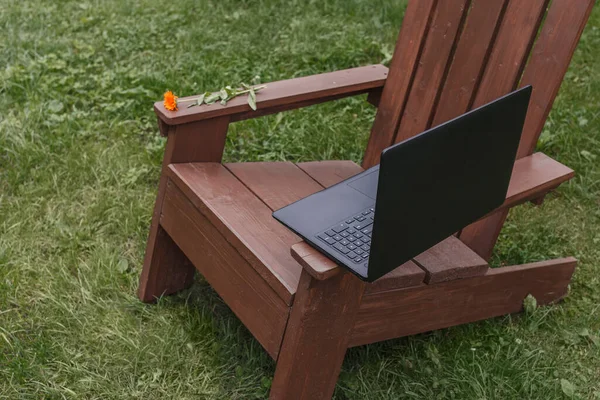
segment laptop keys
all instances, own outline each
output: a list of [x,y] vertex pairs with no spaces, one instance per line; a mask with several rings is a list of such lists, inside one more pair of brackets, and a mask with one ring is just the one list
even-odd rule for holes
[[339,243],[337,243],[333,245],[334,248],[344,254],[346,254],[350,252],[347,248]]
[[334,248],[354,263],[363,263],[369,259],[371,235],[373,226],[374,208],[369,208],[351,217],[346,218],[346,220],[317,235],[319,239]]
[[347,229],[348,227],[348,225],[344,223],[342,223],[338,225],[332,228],[332,229],[335,233],[339,233]]

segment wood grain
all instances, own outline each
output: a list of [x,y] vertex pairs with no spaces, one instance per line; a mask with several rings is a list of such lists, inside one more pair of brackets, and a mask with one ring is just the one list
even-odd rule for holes
[[139,282],[138,297],[145,302],[155,301],[157,297],[174,293],[191,285],[195,269],[181,251],[160,227],[159,222],[167,182],[166,171],[169,164],[177,162],[205,161],[220,162],[224,148],[227,129],[229,122],[227,116],[211,120],[167,129],[167,143],[163,159],[162,168],[157,197],[153,212],[142,271]]
[[524,298],[531,293],[541,305],[556,302],[567,294],[567,288],[576,265],[575,258],[564,258],[518,266],[489,269],[485,275],[436,284],[370,294],[365,294],[362,301],[349,345],[355,346],[431,331],[520,311]]
[[302,241],[291,246],[291,252],[292,255],[313,278],[320,280],[325,280],[343,272],[343,269],[316,249],[305,242]]
[[458,41],[452,62],[444,84],[431,126],[435,126],[459,116],[469,110],[489,56],[508,0],[473,0],[461,35]]
[[314,161],[297,163],[297,166],[310,176],[316,181],[324,187],[328,187],[347,179],[363,171],[363,169],[352,161],[340,160],[332,160],[330,161]]
[[567,70],[576,47],[594,4],[594,0],[553,0],[545,20],[543,27],[531,53],[531,58],[526,67],[520,85],[532,84],[533,90],[517,156],[519,158],[529,155],[534,151],[538,139]]
[[250,162],[246,163],[231,163],[225,164],[225,167],[234,175],[273,211],[281,208],[310,195],[323,189],[321,185],[311,178],[302,170],[294,164],[290,162]]
[[524,1],[512,0],[508,4],[496,39],[475,97],[473,107],[478,107],[512,91],[516,88],[546,8],[548,0],[532,0]]
[[307,272],[303,271],[295,301],[291,313],[280,353],[270,394],[270,399],[277,400],[281,399],[290,400],[299,399],[308,400],[331,399],[346,351],[355,319],[355,315],[360,305],[365,286],[364,282],[347,272],[342,273],[328,280],[315,280]]
[[[266,88],[257,93],[257,111],[262,115],[269,115],[268,109],[277,112],[292,109],[333,99],[365,93],[383,86],[387,77],[388,69],[382,65],[370,65],[361,67],[304,77],[268,83]],[[250,118],[255,116],[247,103],[246,96],[240,96],[231,100],[224,107],[219,103],[197,107],[187,108],[186,102],[180,106],[178,111],[169,111],[164,108],[163,102],[155,102],[154,109],[160,119],[169,125],[176,125],[228,115],[234,120],[242,120],[241,115]],[[194,97],[180,97],[180,101]]]
[[400,122],[394,141],[398,143],[424,131],[429,127],[437,99],[441,90],[447,69],[452,60],[452,50],[461,27],[469,4],[468,0],[447,0],[438,2],[422,53],[416,70],[415,77]]
[[451,236],[437,244],[414,258],[415,263],[426,271],[425,283],[431,284],[483,275],[488,271],[488,263],[470,249],[456,237]]
[[573,170],[554,160],[543,153],[539,152],[520,159],[515,162],[505,202],[502,207],[511,207],[524,202],[532,200],[544,194],[560,185],[573,177],[575,173]]
[[[301,242],[292,246],[291,252],[294,257],[313,278],[320,280],[326,280],[344,271],[345,270],[305,242]],[[396,289],[405,287],[421,285],[425,277],[425,271],[413,262],[409,261],[375,281],[366,285],[365,293]]]
[[363,158],[362,167],[366,169],[378,164],[381,151],[392,144],[399,124],[422,50],[435,7],[436,0],[420,0],[409,2],[407,6],[389,70],[389,75],[383,89],[376,117],[370,135],[368,144]]
[[169,175],[177,185],[200,211],[242,256],[271,286],[287,304],[291,304],[300,276],[301,268],[289,252],[290,247],[301,239],[271,217],[272,211],[220,163],[190,163],[188,164],[175,164],[170,166]]
[[[479,87],[475,97],[473,107],[479,107],[515,89],[520,78],[530,50],[547,6],[548,0],[514,1],[509,2],[493,48]],[[461,240],[482,257],[489,258],[506,217],[508,210],[504,209],[492,216],[478,221],[464,228],[460,235]]]
[[288,306],[258,273],[240,255],[173,183],[168,181],[160,223],[218,294],[273,358],[277,359],[289,311]]

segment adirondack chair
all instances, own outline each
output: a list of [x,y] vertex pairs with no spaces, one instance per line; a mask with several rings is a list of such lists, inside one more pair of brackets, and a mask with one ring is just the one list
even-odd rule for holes
[[[573,176],[573,171],[534,149],[592,7],[594,0],[553,0],[548,8],[549,0],[410,0],[389,70],[380,64],[271,83],[257,95],[257,111],[251,111],[244,99],[234,99],[225,106],[213,105],[167,112],[161,103],[155,103],[160,132],[168,138],[138,296],[147,303],[190,286],[196,270],[200,272],[277,363],[270,395],[272,399],[330,399],[347,348],[438,329],[520,311],[525,297],[531,293],[541,305],[554,302],[564,297],[577,261],[571,257],[516,266],[489,269],[487,262],[510,207],[528,201],[540,203],[545,194]],[[363,282],[322,256],[271,217],[272,211],[377,164],[381,150],[529,83],[534,88],[508,194],[502,207],[371,284]],[[229,123],[364,93],[378,109],[361,168],[349,161],[229,163],[220,164]]]

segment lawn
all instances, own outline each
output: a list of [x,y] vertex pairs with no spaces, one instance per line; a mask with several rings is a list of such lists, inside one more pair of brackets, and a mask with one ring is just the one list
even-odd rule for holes
[[[201,277],[190,290],[152,305],[141,304],[136,293],[165,142],[159,135],[151,105],[167,88],[185,96],[260,76],[264,82],[389,61],[406,3],[402,1],[364,0],[220,0],[178,1],[126,0],[80,1],[0,0],[0,399],[102,399],[125,398],[156,399],[261,399],[267,396],[275,364]],[[595,8],[539,143],[538,149],[577,170],[577,176],[550,196],[539,209],[528,204],[512,211],[493,257],[494,265],[519,263],[572,255],[580,260],[568,298],[558,306],[540,308],[535,311],[349,350],[334,396],[338,399],[600,399],[600,7]],[[360,160],[375,112],[363,96],[231,125],[225,156],[227,161],[346,159]]]

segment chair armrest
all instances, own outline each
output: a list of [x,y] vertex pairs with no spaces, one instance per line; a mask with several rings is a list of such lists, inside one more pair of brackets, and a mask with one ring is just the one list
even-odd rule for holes
[[[376,92],[382,88],[387,77],[388,69],[382,65],[372,65],[356,68],[269,83],[266,84],[266,88],[257,93],[257,110],[253,111],[247,103],[246,96],[240,96],[231,100],[224,106],[219,103],[188,108],[185,103],[176,111],[167,111],[162,102],[156,102],[154,106],[155,111],[161,121],[168,125],[178,125],[221,116],[229,115],[231,122],[262,116],[278,112],[307,106],[336,99],[369,92]],[[182,100],[192,98],[192,96],[180,99]],[[376,94],[371,99],[377,99]]]
[[505,201],[500,208],[510,208],[522,203],[535,200],[557,187],[562,183],[571,179],[575,174],[573,170],[557,161],[556,161],[543,153],[539,152],[526,157],[521,158],[515,162]]
[[291,253],[294,259],[299,262],[304,269],[314,278],[318,280],[326,280],[342,272],[342,268],[307,243],[303,241],[292,245],[291,249]]

